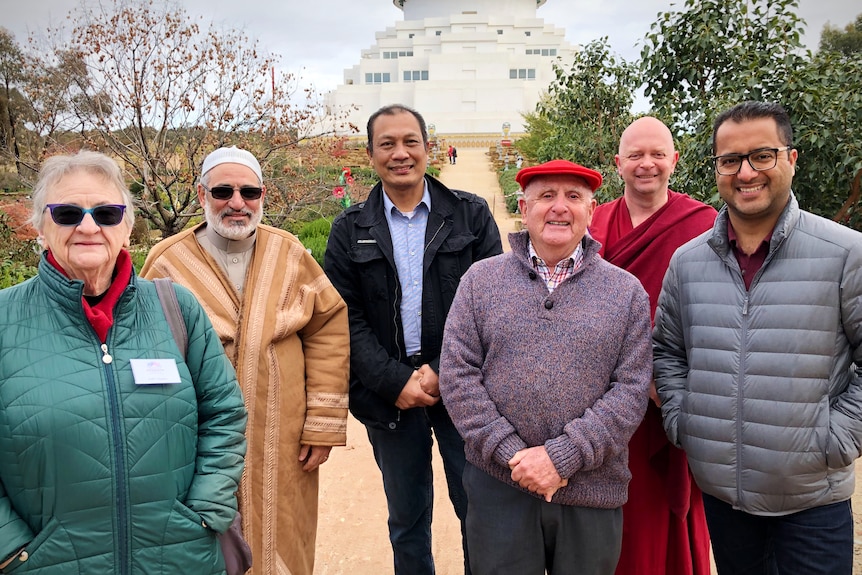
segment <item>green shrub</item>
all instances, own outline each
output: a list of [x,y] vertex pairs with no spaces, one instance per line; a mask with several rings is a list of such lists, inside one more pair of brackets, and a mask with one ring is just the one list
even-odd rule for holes
[[371,187],[379,181],[379,177],[372,167],[368,166],[364,166],[362,167],[356,167],[351,169],[352,176],[357,183],[368,187]]
[[41,249],[35,240],[24,240],[17,238],[10,224],[10,218],[5,211],[0,210],[0,259],[0,288],[6,288],[21,282],[37,274],[37,270]]
[[310,250],[313,257],[322,267],[324,262],[324,256],[329,234],[331,229],[331,221],[325,218],[319,218],[304,224],[297,235],[300,240],[306,248]]
[[146,248],[134,247],[128,251],[130,251],[133,266],[136,272],[139,273],[145,261],[149,250]]
[[310,237],[319,236],[328,237],[331,227],[331,222],[325,218],[319,218],[303,224],[298,234],[299,239],[303,240]]
[[515,176],[518,170],[502,170],[498,171],[498,180],[505,199],[508,212],[514,214],[518,213],[518,202],[520,187],[515,180]]
[[9,260],[0,262],[0,289],[7,288],[22,282],[36,275],[37,271],[37,267],[26,264]]
[[322,268],[324,264],[324,256],[328,238],[323,236],[312,236],[301,240],[306,249],[310,250],[311,254]]

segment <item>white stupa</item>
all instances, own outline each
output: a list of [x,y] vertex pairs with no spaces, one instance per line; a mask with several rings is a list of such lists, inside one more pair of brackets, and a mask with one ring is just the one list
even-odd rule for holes
[[329,112],[346,111],[353,105],[359,109],[350,112],[349,119],[364,134],[367,117],[380,107],[391,103],[401,103],[417,109],[439,134],[482,135],[499,135],[505,123],[513,135],[523,132],[523,113],[534,110],[542,94],[554,80],[552,63],[557,62],[568,68],[576,49],[565,40],[564,30],[545,23],[535,12],[548,0],[392,0],[404,12],[404,20],[376,34],[377,44],[362,52],[360,63],[344,71],[344,84],[325,96]]

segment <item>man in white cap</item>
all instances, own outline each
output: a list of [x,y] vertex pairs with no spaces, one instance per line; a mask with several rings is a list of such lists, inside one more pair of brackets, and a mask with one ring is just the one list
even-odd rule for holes
[[140,274],[145,278],[168,277],[192,290],[205,309],[236,369],[249,415],[247,431],[248,451],[239,497],[245,535],[253,552],[252,574],[313,575],[318,503],[318,467],[327,460],[331,447],[346,445],[346,432],[349,350],[347,307],[316,262],[294,235],[260,223],[266,191],[259,163],[250,152],[233,147],[217,149],[204,159],[197,193],[207,221],[156,244],[150,252]]

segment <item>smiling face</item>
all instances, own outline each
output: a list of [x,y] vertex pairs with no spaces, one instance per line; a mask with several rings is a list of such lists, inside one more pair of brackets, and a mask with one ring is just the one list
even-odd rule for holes
[[620,140],[619,152],[615,157],[618,172],[625,183],[625,196],[633,195],[654,196],[666,194],[669,180],[675,169],[679,156],[674,147],[672,136],[668,128],[656,118],[644,117],[633,122],[624,132]]
[[[216,200],[200,183],[198,187],[198,199],[204,210],[207,223],[222,237],[233,240],[244,239],[252,234],[262,219],[263,202],[266,191],[253,170],[244,165],[235,163],[223,163],[216,166],[207,172],[205,179],[206,186],[211,189],[218,186],[229,186],[235,188],[231,198],[227,200]],[[238,190],[243,187],[262,187],[263,193],[259,199],[249,200],[243,198]]]
[[[90,213],[86,215],[78,226],[60,226],[47,214],[40,230],[43,246],[50,250],[57,262],[72,279],[84,280],[86,295],[98,295],[105,292],[110,284],[117,257],[121,250],[129,245],[131,227],[125,218],[116,226],[98,226]],[[125,204],[125,198],[107,178],[80,170],[67,173],[47,192],[47,203],[72,204],[85,209],[107,204]]]
[[523,224],[528,231],[534,250],[549,267],[553,267],[561,260],[571,255],[585,234],[596,205],[592,190],[582,178],[570,175],[542,175],[533,177],[529,182],[519,203]]
[[380,178],[384,189],[389,195],[409,196],[422,195],[424,188],[424,177],[428,160],[428,150],[418,121],[410,112],[400,111],[392,114],[382,114],[374,120],[372,146],[367,152],[373,168]]
[[[742,160],[740,170],[737,174],[729,176],[716,175],[717,188],[721,197],[727,205],[731,221],[735,226],[741,222],[772,228],[789,199],[797,155],[797,150],[779,151],[775,168],[756,172],[746,160]],[[736,154],[746,154],[754,150],[765,148],[781,148],[789,144],[781,140],[775,119],[767,117],[736,122],[730,119],[718,127],[715,137],[715,155]]]

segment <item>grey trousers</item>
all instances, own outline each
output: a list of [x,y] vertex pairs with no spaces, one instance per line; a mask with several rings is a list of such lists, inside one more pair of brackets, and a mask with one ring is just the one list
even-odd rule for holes
[[619,558],[622,534],[622,509],[599,509],[562,505],[545,501],[515,488],[490,476],[468,462],[465,467],[463,480],[468,502],[466,525],[472,575],[545,575],[613,575]]

